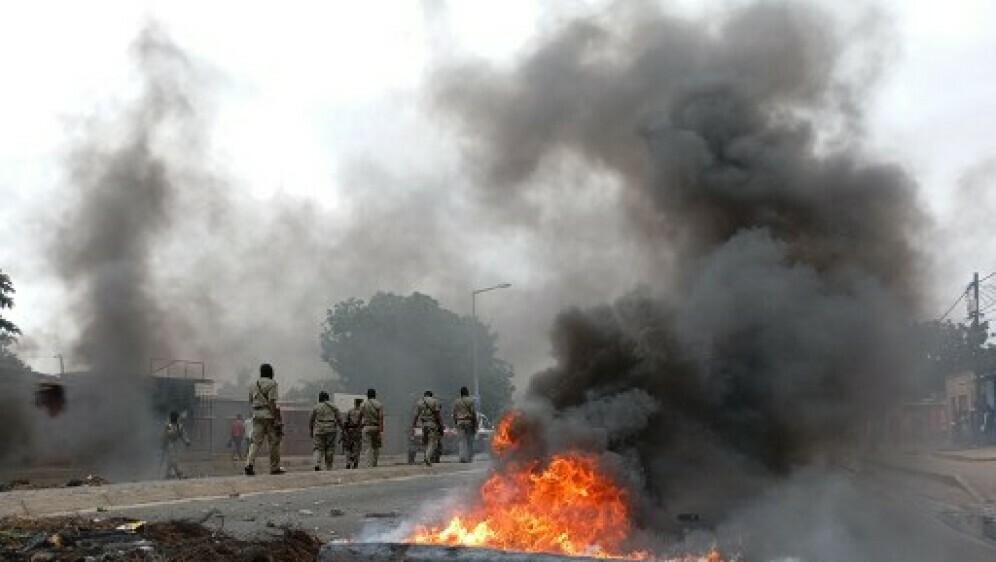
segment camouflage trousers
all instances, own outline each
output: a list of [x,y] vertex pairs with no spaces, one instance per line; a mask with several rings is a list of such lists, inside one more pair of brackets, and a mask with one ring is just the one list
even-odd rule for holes
[[247,457],[247,466],[252,466],[259,452],[263,445],[264,440],[268,443],[269,450],[270,471],[274,471],[280,468],[280,445],[281,437],[278,433],[277,429],[276,420],[269,418],[254,417],[252,424],[252,440]]
[[376,426],[366,426],[362,428],[362,449],[365,461],[365,466],[369,468],[378,466],[379,454],[382,443],[382,437],[380,429]]
[[459,457],[460,463],[467,463],[472,462],[474,454],[474,446],[475,434],[473,424],[474,423],[462,420],[457,422]]
[[314,466],[317,468],[321,466],[324,461],[325,470],[331,470],[333,466],[334,453],[336,442],[338,435],[337,431],[328,433],[317,433],[313,435],[313,456]]
[[344,453],[347,457],[346,468],[358,468],[359,461],[362,443],[362,436],[360,430],[354,431],[347,431],[344,436]]
[[422,425],[422,441],[424,449],[424,463],[429,466],[436,459],[436,455],[441,445],[440,440],[441,434],[439,428],[434,425]]
[[182,474],[179,467],[179,441],[175,442],[169,442],[165,444],[162,452],[166,469],[165,474],[165,479],[176,478],[182,478]]

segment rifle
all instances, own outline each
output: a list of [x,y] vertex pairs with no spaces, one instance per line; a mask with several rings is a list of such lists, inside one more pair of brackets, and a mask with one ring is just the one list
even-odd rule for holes
[[275,405],[271,405],[271,401],[268,394],[264,393],[260,385],[259,381],[258,379],[256,385],[260,395],[266,400],[267,406],[273,416],[274,420],[275,432],[278,437],[283,437],[283,428],[282,415],[279,407]]

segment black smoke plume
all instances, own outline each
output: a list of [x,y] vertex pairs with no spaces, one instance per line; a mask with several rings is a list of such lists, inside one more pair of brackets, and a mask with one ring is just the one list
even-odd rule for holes
[[762,490],[763,486],[854,442],[865,422],[902,396],[910,364],[905,337],[919,301],[917,233],[924,223],[911,180],[898,167],[869,160],[861,151],[855,97],[868,86],[847,67],[854,44],[873,49],[873,39],[850,37],[828,14],[800,3],[761,2],[734,9],[717,20],[692,21],[664,15],[646,6],[572,22],[542,40],[515,65],[504,69],[476,63],[444,70],[434,96],[439,108],[452,117],[468,140],[465,149],[492,204],[505,207],[529,199],[544,171],[564,163],[582,163],[594,172],[613,175],[620,182],[633,234],[656,267],[651,282],[612,304],[562,312],[551,331],[556,365],[532,378],[529,395],[552,429],[548,440],[564,440],[565,426],[606,429],[608,446],[632,460],[657,510],[702,509],[722,514]]
[[199,145],[197,119],[188,92],[191,69],[187,59],[156,26],[147,27],[133,45],[133,53],[143,80],[140,96],[111,121],[96,119],[83,123],[80,137],[68,157],[68,181],[73,191],[70,211],[62,218],[53,255],[58,274],[73,290],[75,300],[71,312],[80,322],[80,332],[71,354],[90,371],[68,382],[71,392],[65,423],[71,434],[63,436],[66,448],[76,459],[120,467],[131,466],[149,458],[155,447],[148,375],[150,357],[169,357],[171,338],[166,321],[167,305],[156,293],[153,282],[154,250],[174,223],[173,211],[178,190],[175,167],[171,162]]

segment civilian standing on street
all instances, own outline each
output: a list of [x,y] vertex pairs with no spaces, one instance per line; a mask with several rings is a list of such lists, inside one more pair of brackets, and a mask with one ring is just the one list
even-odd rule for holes
[[251,411],[249,415],[244,421],[244,445],[247,452],[250,445],[253,425],[253,415]]
[[376,398],[376,390],[371,388],[367,392],[367,398],[361,405],[362,447],[366,467],[372,468],[377,466],[381,447],[384,427],[384,413],[383,406]]
[[460,395],[454,403],[452,415],[458,434],[459,462],[464,463],[472,462],[474,453],[474,441],[478,426],[478,417],[474,400],[470,398],[467,387],[460,387]]
[[233,461],[236,460],[242,461],[244,453],[246,429],[246,425],[241,414],[237,414],[231,425],[229,446],[232,450],[233,456]]
[[255,475],[254,462],[265,439],[269,447],[270,474],[284,474],[284,470],[280,465],[280,443],[283,433],[282,417],[277,404],[278,396],[278,386],[274,380],[274,370],[270,364],[262,364],[260,368],[260,376],[250,388],[250,402],[253,408],[253,420],[252,441],[247,458],[245,469],[246,475]]

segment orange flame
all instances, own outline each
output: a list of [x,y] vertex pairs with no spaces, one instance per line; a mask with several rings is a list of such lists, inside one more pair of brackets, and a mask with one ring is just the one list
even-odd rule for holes
[[[627,550],[625,545],[631,535],[630,504],[627,492],[600,470],[598,456],[581,451],[553,455],[545,464],[535,460],[524,462],[508,462],[486,480],[480,488],[479,502],[472,508],[456,513],[447,524],[437,527],[418,526],[408,538],[409,542],[420,544],[454,545],[605,558],[650,559],[649,552]],[[495,454],[501,456],[516,448],[522,428],[516,425],[523,415],[519,412],[512,412],[501,420],[491,441]],[[711,552],[708,556],[673,559],[685,562],[722,562],[718,552]]]
[[491,446],[493,451],[496,455],[500,456],[512,449],[517,441],[513,433],[513,426],[521,419],[522,415],[520,411],[512,411],[500,420],[492,438]]
[[639,553],[626,554],[620,547],[630,533],[628,501],[625,492],[598,471],[596,457],[587,454],[576,453],[554,456],[544,468],[537,463],[493,475],[481,486],[481,506],[456,516],[443,528],[418,528],[409,540],[415,543],[479,546],[501,549],[603,557],[646,557]]

